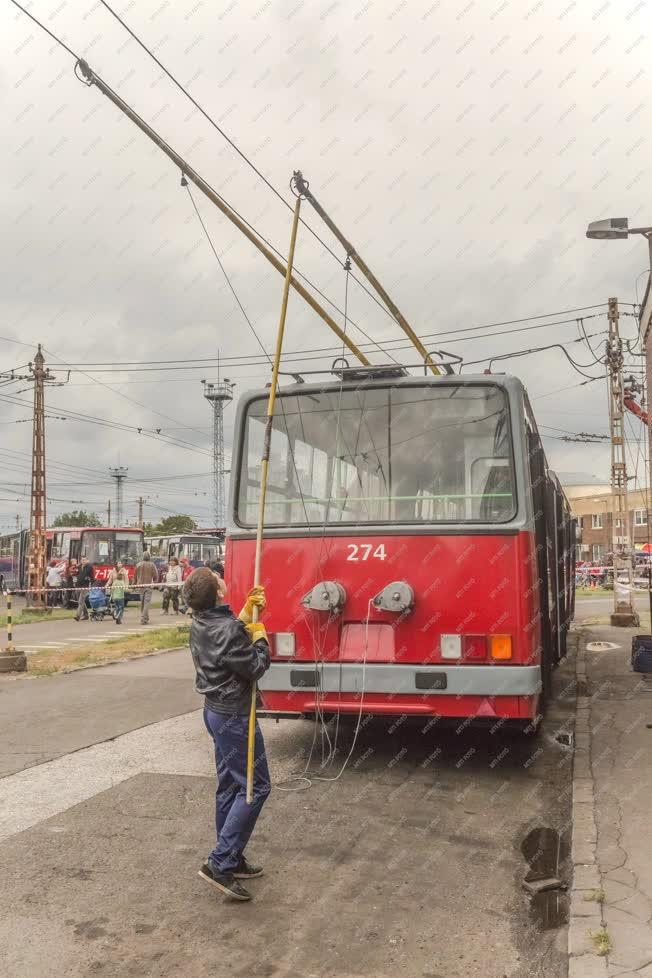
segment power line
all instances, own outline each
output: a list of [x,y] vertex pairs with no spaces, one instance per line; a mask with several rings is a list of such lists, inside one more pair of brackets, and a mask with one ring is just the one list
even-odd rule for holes
[[[236,144],[178,80],[105,0],[99,0],[103,5],[167,76],[205,118],[275,195],[287,209],[293,212],[293,207],[253,162]],[[367,286],[354,275],[352,277],[359,287],[395,322],[398,322],[393,314]],[[341,266],[341,260],[333,250],[305,220],[300,217],[300,222],[335,260]]]
[[[145,361],[105,362],[102,366],[84,365],[89,369],[88,374],[124,372],[134,373],[153,372],[170,372],[180,370],[207,370],[218,361],[211,358],[207,360],[184,360],[158,361],[162,364],[177,364],[177,366],[134,366],[129,364],[146,363],[158,363],[154,361]],[[283,358],[283,363],[301,363],[306,361],[327,359],[334,354],[341,353],[341,347],[329,347],[325,348],[313,348],[303,351],[288,351]],[[503,330],[481,337],[471,336],[455,337],[454,342],[461,343],[479,339],[491,339],[495,337],[520,333],[532,330],[576,323],[576,318],[543,323],[512,330]],[[220,357],[220,365],[227,363],[230,370],[242,367],[262,366],[268,361],[265,353],[265,362],[259,354],[244,359],[241,355],[230,357]],[[445,334],[423,334],[422,339],[436,338],[441,342],[447,342],[456,332],[465,332],[471,329],[481,329],[486,327],[470,327]],[[391,345],[392,352],[404,349],[412,349],[412,344],[400,339],[386,341],[386,346]],[[596,318],[604,314],[595,314],[592,318]],[[366,348],[371,344],[360,344]],[[387,349],[382,350],[391,356]],[[603,335],[599,333],[591,336]]]
[[12,3],[36,24],[75,59],[79,61],[79,56],[64,42],[51,31],[16,0],[11,0]]
[[[456,330],[445,330],[441,332],[420,334],[423,340],[435,338],[443,340],[455,334],[491,329],[495,327],[512,325],[544,319],[548,319],[606,305],[606,302],[593,306],[552,312],[513,320],[460,328]],[[73,367],[93,367],[122,365],[157,364],[192,364],[196,363],[202,365],[217,363],[217,358],[193,358],[189,359],[131,361],[87,361],[79,363],[67,364]],[[341,352],[341,346],[335,346],[287,351],[287,355],[300,355],[305,353],[332,352]],[[532,328],[541,328],[578,322],[577,317],[556,322],[544,323]],[[410,344],[405,343],[404,338],[386,339],[385,346],[389,344],[412,348]],[[241,356],[220,356],[219,362],[223,363],[241,359]],[[369,344],[360,343],[360,347],[379,346],[373,339]],[[604,313],[598,313],[583,319],[596,318]],[[507,333],[494,333],[487,336],[507,335]],[[520,332],[524,330],[514,330],[509,332]],[[246,362],[252,362],[250,357]]]

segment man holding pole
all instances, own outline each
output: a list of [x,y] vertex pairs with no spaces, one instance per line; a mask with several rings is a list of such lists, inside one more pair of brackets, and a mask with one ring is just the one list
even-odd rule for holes
[[262,868],[249,864],[244,855],[244,851],[271,787],[263,738],[258,723],[255,723],[253,796],[250,802],[247,798],[248,721],[252,691],[256,681],[270,666],[270,652],[264,624],[253,621],[254,609],[265,610],[265,596],[263,587],[253,588],[238,618],[223,601],[226,589],[223,581],[210,568],[199,568],[191,574],[183,587],[184,599],[193,612],[190,636],[190,648],[196,673],[195,689],[204,696],[204,723],[214,743],[218,785],[216,795],[216,845],[198,872],[201,877],[219,890],[238,900],[251,900],[251,895],[238,881],[262,876]]

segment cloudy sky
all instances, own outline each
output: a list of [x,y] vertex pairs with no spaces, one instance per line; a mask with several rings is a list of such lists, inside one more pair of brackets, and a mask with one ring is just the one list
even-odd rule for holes
[[[292,170],[301,168],[315,191],[387,287],[419,334],[471,361],[559,341],[581,365],[594,360],[574,323],[540,325],[577,316],[559,312],[588,306],[584,327],[595,351],[603,344],[607,296],[618,296],[626,313],[644,290],[647,252],[644,241],[590,242],[584,236],[588,220],[625,215],[638,225],[652,222],[648,191],[652,113],[649,97],[649,10],[643,2],[464,0],[375,0],[135,1],[118,7],[127,22],[286,199]],[[135,497],[145,495],[147,519],[183,510],[210,525],[210,415],[199,380],[216,377],[215,366],[186,363],[181,369],[135,370],[159,362],[221,357],[237,391],[264,385],[269,373],[206,239],[177,169],[95,88],[85,88],[73,75],[74,60],[6,0],[0,0],[3,53],[0,79],[5,121],[0,197],[3,214],[0,372],[25,365],[40,341],[59,382],[47,395],[50,517],[79,503],[105,513],[110,466],[128,466],[127,516],[136,518]],[[292,215],[98,1],[34,0],[28,8],[131,104],[274,245],[286,252]],[[530,391],[551,464],[557,471],[608,475],[609,451],[601,446],[568,444],[553,437],[567,431],[607,432],[606,387],[601,379],[585,385],[559,350],[494,365],[520,376]],[[283,280],[211,204],[195,192],[195,200],[227,272],[266,349],[272,349]],[[26,383],[0,387],[0,528],[28,518],[30,430]],[[341,309],[345,284],[340,264],[302,228],[296,265]],[[334,347],[332,333],[299,299],[291,301],[285,349],[299,352]],[[351,319],[381,344],[402,337],[397,325],[353,283],[348,300]],[[545,314],[550,318],[462,333],[469,328]],[[341,250],[306,207],[304,215],[342,260]],[[636,336],[632,315],[620,320],[624,336]],[[328,365],[333,353],[303,365]],[[415,359],[400,345],[393,355]]]

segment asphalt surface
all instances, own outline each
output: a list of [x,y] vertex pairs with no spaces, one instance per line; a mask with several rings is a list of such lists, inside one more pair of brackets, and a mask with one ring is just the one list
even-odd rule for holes
[[194,673],[187,648],[178,651],[44,678],[22,676],[18,678],[0,677],[0,777],[114,738],[130,731],[198,708],[202,704],[193,687]]
[[[193,978],[219,974],[281,978],[519,978],[566,978],[564,894],[535,909],[521,887],[528,869],[527,852],[544,828],[559,833],[560,874],[567,872],[571,751],[554,738],[569,726],[576,694],[571,662],[556,673],[557,697],[550,709],[543,735],[534,741],[462,726],[450,730],[388,717],[363,726],[342,776],[299,791],[273,790],[252,841],[252,856],[265,862],[267,876],[251,884],[256,900],[250,905],[232,905],[195,876],[198,865],[213,844],[211,750],[198,711],[187,650],[51,678],[0,682],[0,727],[4,772],[19,771],[0,780],[0,809],[6,809],[0,859],[5,911],[0,922],[0,953],[6,978],[73,976]],[[305,768],[314,741],[310,770],[320,772],[321,738],[309,721],[262,722],[274,781]],[[320,774],[336,777],[353,744],[351,723],[340,726],[337,759]]]

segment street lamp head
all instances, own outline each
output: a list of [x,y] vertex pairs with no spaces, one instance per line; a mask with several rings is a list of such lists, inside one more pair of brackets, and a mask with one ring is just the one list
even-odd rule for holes
[[610,219],[596,221],[589,223],[586,233],[587,238],[594,239],[614,239],[627,238],[629,233],[628,222],[628,218],[612,218]]

